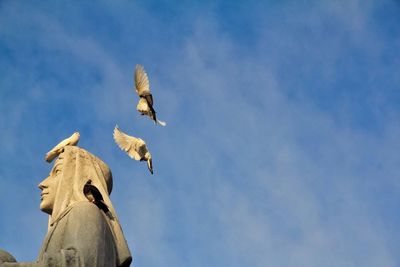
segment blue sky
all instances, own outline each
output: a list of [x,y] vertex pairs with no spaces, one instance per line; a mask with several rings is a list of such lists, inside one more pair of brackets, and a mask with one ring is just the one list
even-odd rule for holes
[[[400,184],[399,170],[400,98],[400,7],[399,1],[264,1],[113,1],[0,1],[0,130],[2,142],[0,153],[0,247],[12,253],[20,261],[35,261],[47,228],[47,216],[39,210],[40,192],[36,185],[49,173],[50,167],[44,160],[45,153],[61,140],[78,130],[81,134],[80,146],[100,157],[112,168],[114,179],[113,200],[134,258],[133,266],[181,266],[278,267],[399,266]],[[139,116],[135,109],[137,99],[133,90],[133,70],[137,63],[143,64],[148,72],[159,118],[168,122],[167,128],[157,127],[151,121]],[[155,174],[151,177],[144,163],[133,162],[113,143],[112,132],[116,123],[127,133],[144,138],[152,152]]]

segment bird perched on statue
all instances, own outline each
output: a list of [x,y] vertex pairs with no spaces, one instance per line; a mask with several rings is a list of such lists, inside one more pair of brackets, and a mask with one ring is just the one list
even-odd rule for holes
[[149,170],[152,175],[153,173],[152,158],[150,152],[149,152],[145,142],[142,139],[131,136],[124,133],[116,126],[115,127],[113,136],[116,143],[121,149],[127,153],[129,157],[138,161],[147,161],[147,165]]
[[59,154],[63,152],[65,146],[75,146],[79,142],[80,136],[79,132],[74,132],[70,137],[65,139],[58,144],[46,154],[45,159],[49,163],[53,161],[53,159],[57,157]]
[[139,101],[136,108],[140,113],[142,115],[147,115],[155,122],[165,127],[166,123],[157,119],[156,116],[156,112],[153,107],[153,98],[150,89],[149,80],[147,75],[142,65],[137,64],[135,70],[135,74],[134,78],[135,82],[135,90],[139,97]]
[[96,205],[107,214],[110,216],[109,210],[106,204],[105,203],[103,198],[100,192],[95,186],[91,184],[91,180],[89,180],[84,186],[83,192],[86,197],[89,201],[90,202],[95,204]]

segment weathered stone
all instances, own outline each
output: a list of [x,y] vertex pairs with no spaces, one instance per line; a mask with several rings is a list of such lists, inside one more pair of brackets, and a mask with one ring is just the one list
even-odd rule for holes
[[0,250],[0,266],[113,266],[129,266],[132,260],[130,252],[123,234],[115,211],[109,198],[112,188],[112,175],[107,165],[101,160],[85,150],[75,146],[66,146],[56,161],[48,177],[40,183],[39,187],[42,191],[40,209],[49,214],[49,225],[48,232],[43,242],[37,261],[25,263],[18,262],[8,253]]

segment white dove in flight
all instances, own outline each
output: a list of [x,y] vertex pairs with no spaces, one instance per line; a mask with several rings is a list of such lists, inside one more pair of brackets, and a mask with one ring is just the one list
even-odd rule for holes
[[45,159],[49,163],[53,161],[53,159],[63,152],[65,146],[71,145],[69,146],[74,146],[79,142],[80,136],[79,132],[74,132],[71,136],[65,139],[58,144],[46,154]]
[[147,165],[149,170],[152,175],[153,173],[152,158],[150,152],[149,152],[145,142],[142,139],[131,136],[124,133],[116,126],[115,127],[113,136],[116,143],[121,149],[127,153],[129,157],[138,161],[147,161]]
[[135,82],[135,88],[136,92],[140,98],[136,108],[139,111],[141,115],[146,115],[150,117],[154,122],[166,127],[166,123],[157,119],[156,116],[156,112],[153,107],[153,98],[150,90],[149,81],[148,77],[142,65],[137,64],[135,70],[135,74],[134,78]]

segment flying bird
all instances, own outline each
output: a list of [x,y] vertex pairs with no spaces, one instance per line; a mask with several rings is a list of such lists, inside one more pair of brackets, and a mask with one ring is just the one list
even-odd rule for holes
[[152,175],[153,173],[152,158],[150,152],[149,152],[145,142],[142,139],[131,136],[124,133],[116,126],[115,127],[113,136],[115,141],[120,148],[127,153],[129,157],[138,161],[147,161],[147,165],[149,170]]
[[63,152],[65,146],[69,146],[67,145],[73,146],[77,145],[78,141],[79,143],[80,136],[79,132],[74,132],[70,137],[65,139],[58,144],[46,154],[45,159],[49,163],[53,161],[53,159]]
[[165,127],[166,123],[157,119],[156,116],[156,112],[153,107],[153,98],[150,90],[149,81],[148,77],[142,65],[137,64],[135,70],[135,88],[136,92],[140,98],[136,108],[140,113],[142,115],[147,115],[155,122]]

